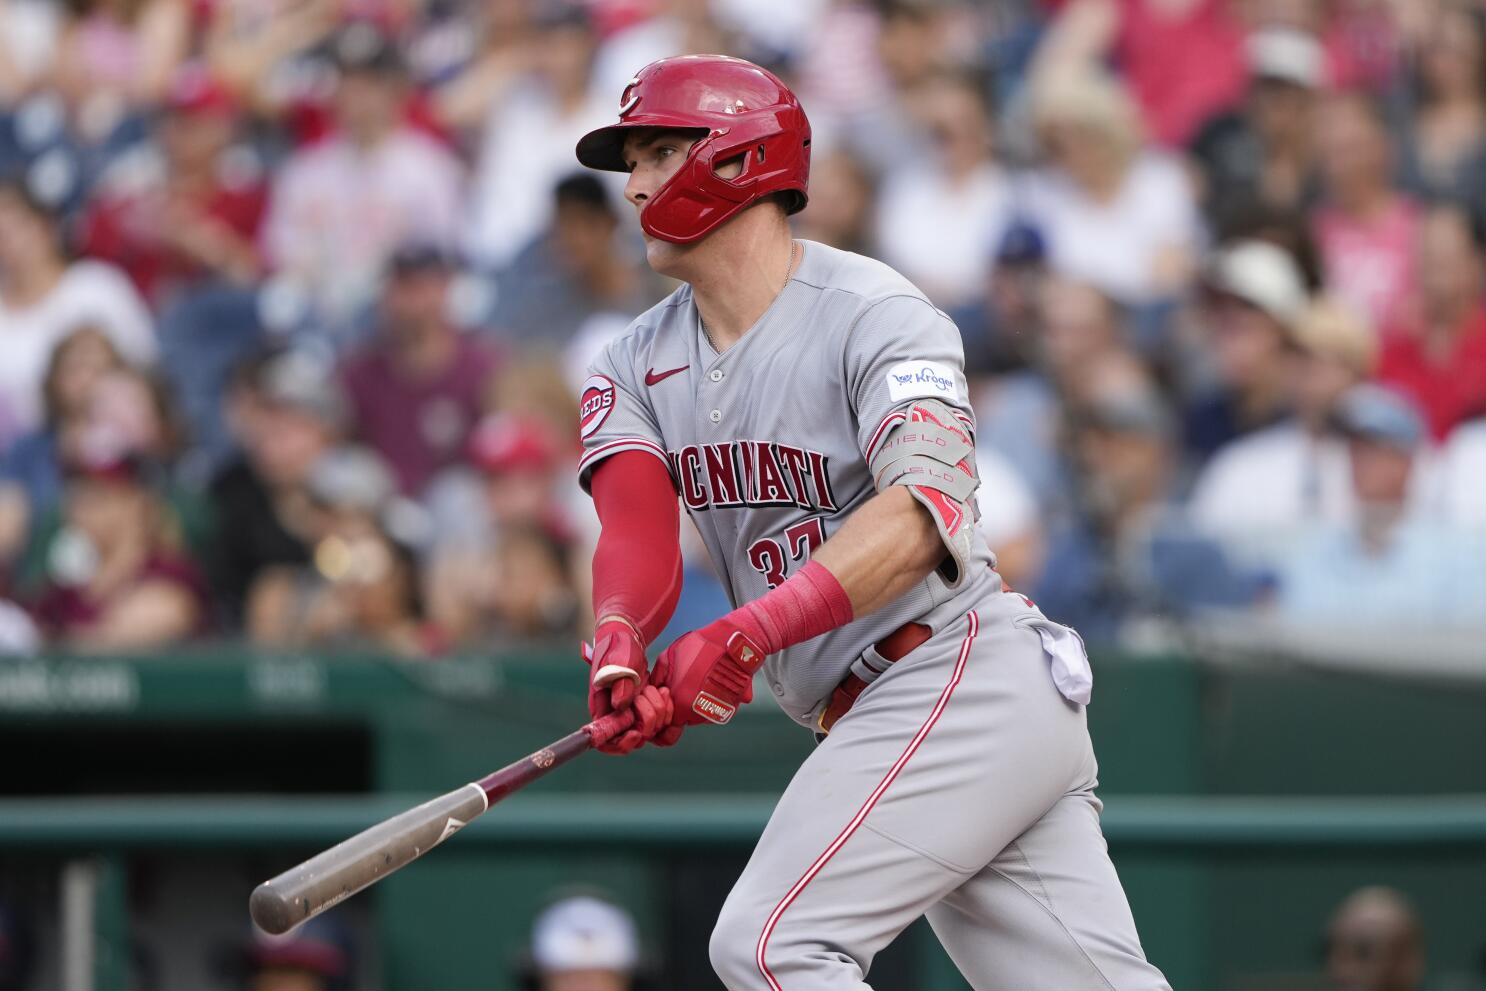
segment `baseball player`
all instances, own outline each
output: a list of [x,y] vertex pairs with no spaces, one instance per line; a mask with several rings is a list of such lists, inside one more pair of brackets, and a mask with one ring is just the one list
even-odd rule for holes
[[[593,567],[596,620],[589,698],[594,715],[633,706],[635,726],[608,748],[621,754],[649,742],[671,746],[689,725],[724,724],[751,696],[756,673],[784,710],[821,740],[784,793],[713,931],[711,960],[732,991],[862,989],[875,954],[921,914],[975,989],[1168,989],[1162,974],[1146,960],[1100,830],[1095,761],[1083,714],[1091,679],[1080,639],[1003,586],[976,525],[973,424],[957,327],[905,279],[878,261],[792,238],[787,216],[805,206],[811,129],[795,96],[772,74],[744,60],[689,55],[649,64],[622,91],[618,122],[582,137],[576,155],[586,167],[630,173],[625,196],[638,209],[651,267],[685,283],[599,356],[581,394],[582,476],[603,524]],[[670,645],[649,671],[644,650],[672,613],[680,586],[679,501],[696,525],[737,609]]]

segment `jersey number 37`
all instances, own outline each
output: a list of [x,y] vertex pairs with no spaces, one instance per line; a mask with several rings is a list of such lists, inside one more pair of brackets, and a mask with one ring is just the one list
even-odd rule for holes
[[825,539],[823,517],[814,517],[791,526],[784,531],[782,541],[775,538],[765,538],[755,541],[748,549],[748,558],[752,567],[764,576],[769,589],[775,589],[785,581],[787,569],[791,561],[802,565],[810,555]]

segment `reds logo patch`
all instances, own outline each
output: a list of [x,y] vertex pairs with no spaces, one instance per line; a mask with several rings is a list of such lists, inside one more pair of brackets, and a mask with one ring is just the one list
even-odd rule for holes
[[693,704],[693,710],[705,719],[719,725],[727,723],[732,717],[736,711],[736,707],[724,702],[705,692],[699,692]]
[[584,383],[580,395],[580,437],[586,439],[599,429],[613,410],[616,399],[616,390],[611,380],[604,376],[595,374],[590,376]]

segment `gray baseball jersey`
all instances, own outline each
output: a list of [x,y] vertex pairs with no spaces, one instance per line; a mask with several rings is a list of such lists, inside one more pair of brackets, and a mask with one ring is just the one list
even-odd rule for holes
[[[897,272],[874,260],[807,241],[797,271],[768,311],[733,347],[717,355],[702,332],[689,287],[684,286],[646,313],[599,357],[582,391],[583,480],[598,460],[624,450],[643,450],[664,459],[734,605],[756,599],[786,579],[857,507],[877,494],[868,465],[869,453],[913,399],[935,398],[954,408],[973,432],[960,335],[952,321]],[[951,591],[937,572],[889,607],[768,659],[764,676],[787,714],[806,726],[864,648],[909,620],[944,626],[1001,585],[988,547],[976,540],[977,554],[964,581]]]
[[[875,953],[923,914],[974,989],[1171,991],[1159,971],[1144,959],[1126,900],[1099,833],[1094,757],[1083,714],[1090,684],[1082,642],[1019,595],[1004,590],[989,550],[978,540],[953,588],[936,572],[884,609],[768,659],[762,674],[789,715],[808,727],[849,668],[871,682],[798,771],[782,797],[714,931],[710,955],[730,991],[861,991]],[[958,331],[915,287],[881,263],[806,241],[801,265],[761,320],[721,356],[705,340],[688,287],[646,313],[599,358],[582,394],[583,479],[605,456],[643,450],[663,460],[736,606],[780,584],[876,490],[868,466],[876,447],[916,400],[942,401],[973,432]],[[930,626],[931,639],[889,666],[872,645],[910,619]]]

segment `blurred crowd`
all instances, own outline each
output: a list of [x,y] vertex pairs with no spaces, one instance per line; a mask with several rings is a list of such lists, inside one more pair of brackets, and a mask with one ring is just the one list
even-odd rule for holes
[[[605,894],[584,889],[549,892],[545,905],[534,918],[525,951],[509,964],[512,983],[526,991],[642,991],[665,986],[666,955],[646,951],[635,917]],[[1429,986],[1427,934],[1411,901],[1403,891],[1380,885],[1368,885],[1347,893],[1320,928],[1319,955],[1314,972],[1263,976],[1286,986],[1345,991],[1420,991]],[[360,966],[363,940],[334,910],[295,928],[285,936],[270,936],[255,929],[246,941],[217,949],[214,969],[223,979],[214,986],[254,991],[351,991],[371,985]],[[34,923],[0,903],[0,991],[26,991],[37,968]],[[140,987],[156,986],[143,959],[136,961],[135,976]],[[1439,986],[1456,987],[1465,975],[1447,975]],[[500,963],[492,960],[492,972],[500,973]]]
[[[772,66],[797,88],[815,127],[811,204],[797,219],[798,236],[883,258],[921,286],[962,328],[979,433],[984,529],[1008,581],[1095,641],[1139,641],[1146,630],[1217,610],[1247,610],[1314,628],[1480,628],[1486,618],[1486,9],[1482,0],[32,0],[0,1],[0,649],[136,650],[220,636],[285,647],[369,647],[423,657],[500,640],[576,635],[588,620],[586,577],[596,523],[574,480],[576,391],[591,355],[670,289],[645,268],[635,220],[613,177],[580,173],[572,154],[578,135],[613,118],[623,84],[646,61],[680,52],[725,51]],[[694,541],[676,629],[712,619],[725,597]]]

